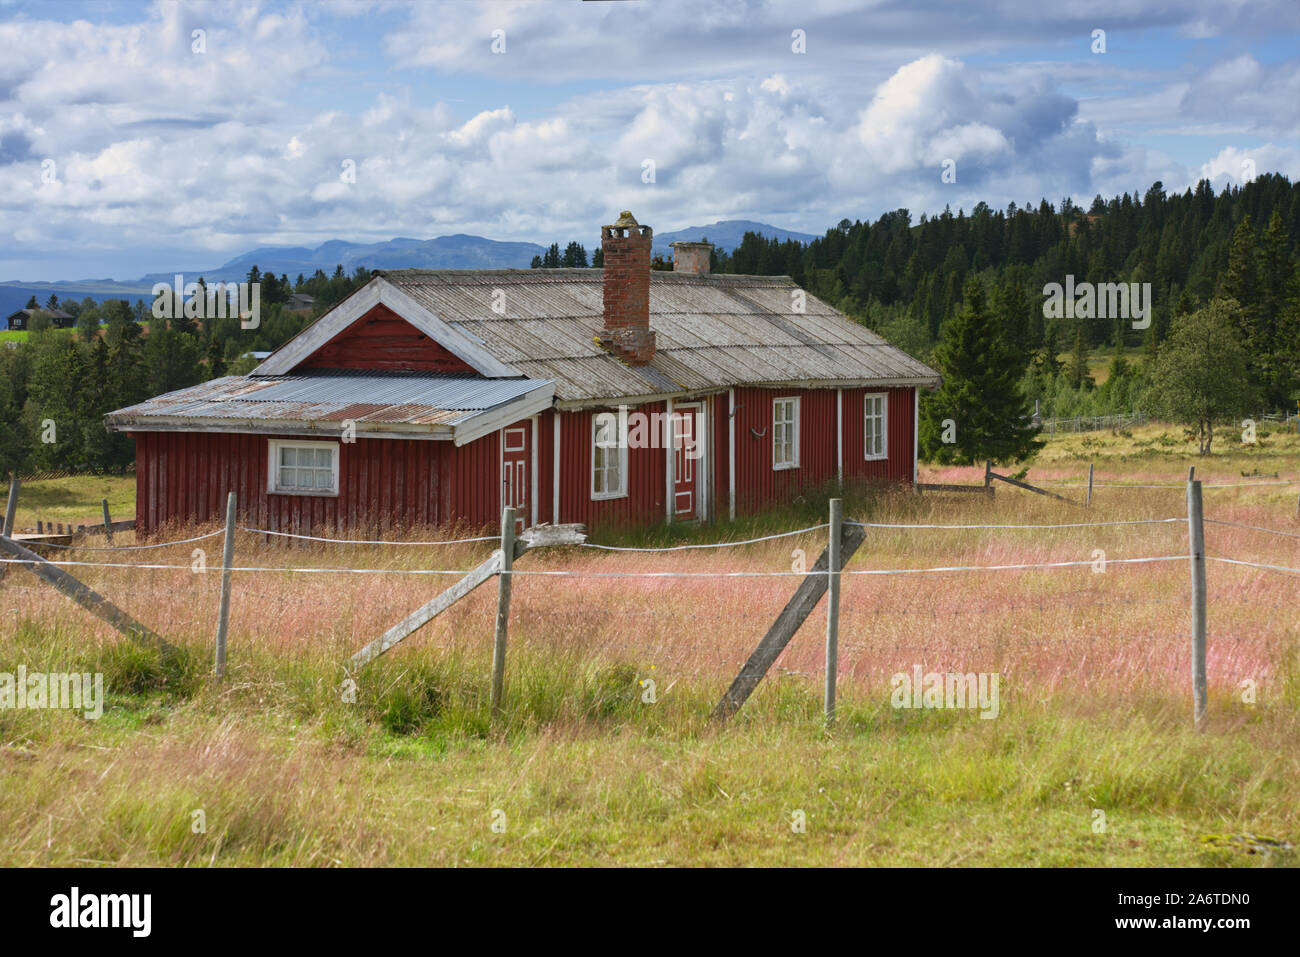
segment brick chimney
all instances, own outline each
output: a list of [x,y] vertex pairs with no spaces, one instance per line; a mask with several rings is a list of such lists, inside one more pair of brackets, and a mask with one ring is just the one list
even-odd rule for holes
[[597,337],[597,343],[630,365],[644,365],[653,359],[655,352],[655,334],[649,328],[649,288],[652,235],[652,227],[639,225],[630,212],[623,211],[616,223],[602,227],[603,283],[603,326]]
[[706,276],[710,275],[711,269],[711,255],[714,248],[713,244],[708,242],[694,242],[676,241],[669,244],[673,250],[673,271],[686,274]]

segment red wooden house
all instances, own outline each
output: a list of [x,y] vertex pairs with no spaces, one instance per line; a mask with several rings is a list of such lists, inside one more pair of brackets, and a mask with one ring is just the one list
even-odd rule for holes
[[522,523],[652,523],[734,516],[788,500],[804,487],[859,480],[915,481],[918,389],[939,384],[937,373],[781,277],[710,275],[707,243],[675,243],[673,271],[650,271],[651,230],[627,214],[602,230],[603,269],[383,271],[246,375],[218,379],[109,414],[109,427],[133,434],[137,449],[137,528],[146,535],[165,523],[219,520],[232,489],[245,522],[271,530],[373,529],[458,523],[491,527],[505,504],[516,506]]

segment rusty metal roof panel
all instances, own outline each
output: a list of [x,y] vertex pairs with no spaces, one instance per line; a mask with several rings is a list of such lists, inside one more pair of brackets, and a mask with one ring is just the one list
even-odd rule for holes
[[509,404],[541,389],[548,405],[551,396],[550,381],[533,379],[488,379],[473,377],[368,373],[362,374],[324,373],[308,375],[271,376],[251,381],[244,377],[226,377],[163,395],[109,414],[108,423],[121,429],[153,419],[257,422],[336,422],[348,419],[373,423],[413,425],[455,425],[474,416]]

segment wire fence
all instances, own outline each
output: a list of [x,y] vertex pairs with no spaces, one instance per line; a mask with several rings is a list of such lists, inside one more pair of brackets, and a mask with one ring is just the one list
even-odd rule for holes
[[[625,546],[583,541],[572,553],[608,554],[589,566],[498,568],[490,573],[502,581],[537,582],[546,590],[524,593],[550,609],[551,620],[574,626],[585,621],[608,642],[610,610],[585,599],[582,582],[680,582],[771,581],[759,600],[748,602],[743,585],[728,597],[726,606],[699,607],[682,594],[665,606],[662,593],[643,592],[644,605],[625,603],[614,612],[619,619],[685,623],[656,628],[653,648],[697,655],[720,650],[699,635],[699,625],[743,631],[755,639],[774,616],[773,600],[788,592],[781,581],[810,577],[861,582],[937,575],[991,581],[1007,573],[1067,574],[1073,569],[1160,567],[1172,563],[1201,561],[1272,575],[1300,575],[1300,561],[1266,555],[1197,553],[1189,541],[1191,521],[1186,514],[1163,517],[1086,522],[962,523],[845,521],[842,526],[860,530],[892,530],[914,535],[992,531],[1030,534],[1110,529],[1121,535],[1120,543],[1151,548],[1149,554],[1081,558],[1044,555],[1041,560],[956,562],[943,564],[893,562],[874,568],[866,550],[844,568],[815,572],[798,563],[784,567],[607,567],[604,561],[619,562],[637,555],[712,562],[707,556],[772,542],[802,539],[820,546],[829,536],[836,520],[745,539],[658,546]],[[863,602],[864,593],[850,589],[847,615],[857,623],[870,622],[893,638],[848,637],[843,646],[848,652],[873,648],[898,655],[914,637],[914,648],[930,655],[959,623],[981,618],[989,620],[990,640],[996,647],[1051,648],[1064,657],[1086,645],[1085,660],[1096,657],[1095,647],[1124,642],[1160,642],[1169,662],[1189,648],[1182,643],[1197,631],[1170,621],[1179,606],[1194,605],[1197,596],[1167,586],[1156,597],[1090,588],[1054,592],[1048,585],[1035,601],[1009,601],[1002,585],[982,584],[959,603],[933,598],[928,605],[906,602],[875,608]],[[41,564],[60,569],[101,569],[132,576],[152,572],[194,572],[200,570],[193,561],[126,561],[131,552],[193,546],[236,531],[246,536],[241,553],[261,535],[327,545],[409,548],[502,543],[497,536],[404,541],[326,537],[239,525],[223,530],[166,541],[114,546],[45,545],[59,550]],[[212,570],[243,576],[234,603],[244,594],[282,606],[272,620],[283,622],[287,606],[301,604],[283,590],[257,588],[256,579],[275,581],[274,576],[347,576],[463,580],[471,570],[463,567],[410,567],[401,565],[249,562],[213,563]],[[1300,539],[1300,533],[1208,516],[1203,524],[1286,539]],[[1189,525],[1176,548],[1161,547],[1159,537],[1131,538],[1145,528],[1156,530]],[[174,586],[132,588],[132,594],[156,606],[178,591]],[[793,670],[816,670],[806,651],[790,659]],[[7,584],[5,594],[36,595],[43,587]],[[928,620],[937,636],[905,631]],[[0,565],[33,565],[31,559],[6,556]],[[358,622],[353,630],[376,626],[373,615]],[[735,665],[735,648],[717,657]],[[1256,609],[1287,607],[1279,603],[1254,603]],[[1228,606],[1236,599],[1227,594],[1215,598]],[[561,581],[573,581],[575,589],[562,588]],[[673,636],[675,626],[689,637]],[[395,618],[401,609],[386,609]],[[1227,483],[1239,485],[1288,483]]]
[[1140,412],[1092,416],[1079,416],[1042,419],[1041,431],[1046,434],[1071,433],[1120,429],[1143,424],[1149,420],[1148,416]]

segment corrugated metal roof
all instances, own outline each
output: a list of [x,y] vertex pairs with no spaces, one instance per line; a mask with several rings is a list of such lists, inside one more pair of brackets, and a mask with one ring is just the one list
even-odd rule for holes
[[536,379],[497,379],[409,374],[339,373],[256,377],[226,377],[160,396],[110,414],[105,421],[118,428],[129,428],[131,424],[154,418],[225,421],[336,422],[351,418],[359,423],[456,426],[483,412],[498,408],[542,388],[549,393],[550,382]]
[[[493,356],[531,378],[554,380],[556,398],[565,401],[656,395],[722,389],[739,385],[788,382],[838,382],[851,381],[938,384],[939,374],[815,297],[806,294],[803,312],[794,312],[797,287],[789,277],[712,275],[708,277],[652,270],[650,288],[650,324],[657,341],[655,358],[646,366],[629,366],[605,351],[594,341],[603,324],[603,269],[550,269],[546,270],[389,270],[379,273],[428,310],[480,342]],[[504,315],[494,311],[493,291],[505,290]]]

